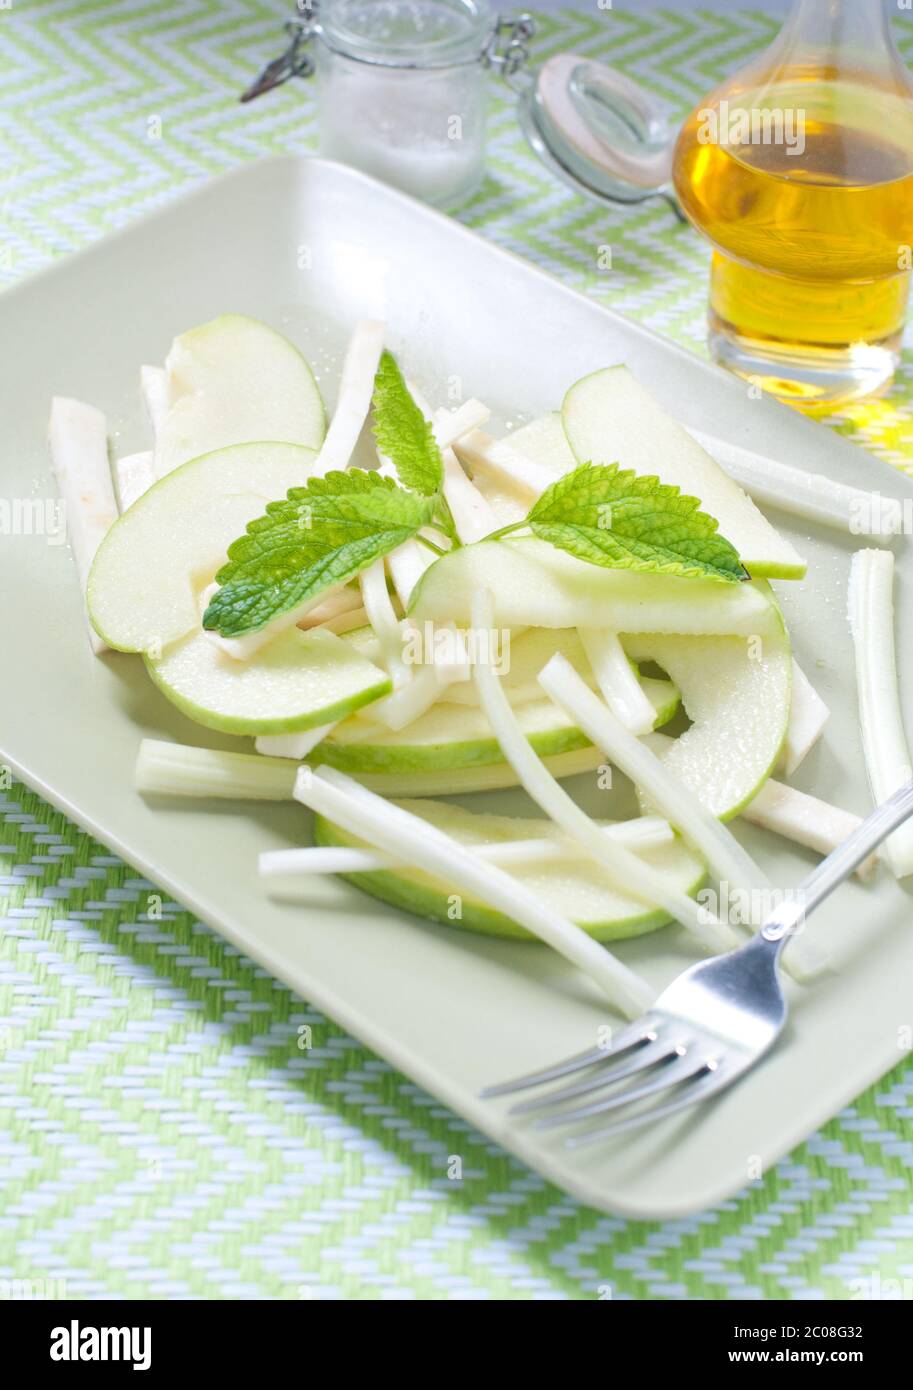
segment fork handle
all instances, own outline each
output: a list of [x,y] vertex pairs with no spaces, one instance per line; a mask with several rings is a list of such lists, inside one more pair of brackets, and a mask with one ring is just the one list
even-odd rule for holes
[[759,933],[768,941],[780,941],[786,938],[800,917],[806,917],[822,902],[901,824],[913,814],[913,779],[869,814],[850,836],[819,864],[798,888],[795,902],[775,909]]

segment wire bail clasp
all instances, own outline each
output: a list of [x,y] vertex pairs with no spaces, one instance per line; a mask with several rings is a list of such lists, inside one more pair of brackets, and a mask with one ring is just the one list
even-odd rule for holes
[[316,0],[298,0],[303,18],[288,20],[283,27],[290,40],[287,47],[280,55],[265,66],[255,80],[241,95],[240,102],[246,103],[285,83],[293,77],[310,77],[314,71],[314,60],[306,50],[313,37],[316,27]]
[[528,45],[536,31],[536,22],[530,14],[522,13],[513,17],[504,16],[498,19],[482,54],[483,65],[491,68],[506,80],[510,79],[526,65],[530,56]]

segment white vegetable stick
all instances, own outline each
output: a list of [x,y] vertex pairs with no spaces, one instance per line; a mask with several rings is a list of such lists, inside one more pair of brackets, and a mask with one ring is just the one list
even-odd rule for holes
[[[135,768],[136,788],[142,792],[160,795],[243,800],[291,800],[295,767],[289,761],[253,753],[228,752],[173,743],[165,740],[142,739]],[[388,797],[445,796],[517,787],[518,777],[508,762],[444,770],[440,772],[358,773],[358,781]],[[590,747],[546,757],[542,764],[556,777],[570,777],[593,771],[603,760],[603,754]]]
[[[657,808],[705,858],[718,881],[728,883],[730,892],[746,890],[747,901],[754,902],[754,889],[770,890],[770,880],[724,825],[712,815],[646,745],[625,729],[561,654],[554,655],[539,675],[539,684],[609,758],[639,787]],[[798,979],[809,979],[827,967],[827,956],[797,933],[784,949],[784,966]],[[756,931],[764,924],[754,921],[742,924]]]
[[164,740],[142,739],[135,769],[135,784],[139,792],[164,795],[281,801],[292,799],[296,766],[289,761],[266,757],[258,754],[230,752],[172,743]]
[[480,469],[497,475],[532,498],[537,497],[556,480],[554,475],[539,463],[526,457],[505,440],[497,439],[478,429],[461,437],[454,445],[458,457],[467,463],[473,471]]
[[463,544],[471,544],[498,529],[498,519],[493,509],[464,472],[448,441],[453,437],[454,420],[469,407],[480,403],[468,401],[455,413],[445,410],[431,411],[426,401],[410,386],[417,404],[432,424],[435,438],[441,450],[444,475],[443,493],[451,512],[459,539]]
[[396,613],[387,588],[385,568],[383,558],[379,558],[360,574],[359,582],[363,605],[370,624],[381,645],[383,661],[394,684],[394,688],[398,688],[411,680],[413,675],[412,669],[404,663],[402,652],[403,644],[402,624]]
[[[440,449],[447,449],[467,435],[476,430],[490,419],[491,410],[475,398],[470,398],[452,411],[445,408],[436,413],[434,421],[434,432],[436,441]],[[427,403],[410,381],[408,388],[416,402],[430,421],[431,415]],[[437,415],[442,416],[439,421]]]
[[758,502],[778,508],[837,530],[886,540],[901,530],[903,521],[903,505],[898,499],[839,483],[825,475],[807,472],[727,442],[699,430],[689,429],[688,433]]
[[[106,420],[102,412],[91,406],[70,398],[53,397],[49,425],[49,443],[52,462],[65,511],[66,526],[83,596],[90,568],[97,548],[118,515],[107,448]],[[91,647],[96,654],[106,650],[106,645],[90,625],[86,610],[86,619]]]
[[441,452],[444,475],[444,496],[450,508],[459,539],[468,545],[497,529],[498,521],[493,510],[464,473],[450,445],[454,440],[487,420],[490,413],[487,408],[474,399],[463,403],[455,412],[444,410],[433,412],[428,403],[412,382],[408,382],[408,389],[418,407],[432,426],[436,442]]
[[[861,824],[861,818],[810,795],[771,779],[741,813],[743,819],[825,855],[833,851]],[[855,870],[860,879],[868,877],[877,863],[877,855],[873,854]]]
[[140,382],[141,392],[153,433],[153,443],[157,440],[163,428],[170,406],[168,388],[168,378],[166,368],[159,366],[143,365],[140,370]]
[[[900,708],[893,629],[894,610],[893,603],[894,556],[890,551],[860,550],[852,558],[849,591],[849,620],[855,648],[859,717],[865,761],[874,802],[878,806],[913,777],[913,771]],[[895,875],[901,878],[913,873],[913,823],[908,821],[890,836],[881,850]]]
[[315,772],[300,770],[295,785],[295,797],[304,804],[381,849],[395,855],[407,850],[412,860],[456,889],[472,893],[518,922],[593,979],[614,1006],[631,1018],[637,1018],[655,999],[655,990],[580,928],[546,906],[532,892],[496,866],[480,860],[462,845],[426,822],[374,794],[333,769],[321,767]]
[[257,632],[248,632],[242,637],[222,637],[221,632],[206,631],[208,639],[224,653],[239,662],[248,662],[281,632],[285,632],[291,627],[313,628],[324,627],[330,632],[351,632],[355,627],[368,627],[368,616],[365,612],[360,594],[356,594],[355,605],[321,621],[309,621],[312,614],[333,602],[345,589],[341,587],[324,592],[320,597],[320,602],[304,603],[289,613],[282,613],[279,617]]
[[633,734],[637,735],[651,731],[656,721],[656,711],[644,691],[625,653],[617,634],[606,630],[580,627],[578,633],[597,684],[606,702],[617,719]]
[[446,645],[448,653],[445,658],[434,645],[420,669],[413,668],[413,678],[399,689],[371,704],[368,717],[384,728],[396,731],[405,728],[440,700],[446,698],[446,693],[454,683],[470,680],[471,671],[469,657],[462,634],[453,624],[436,628],[436,635],[449,630],[451,640]]
[[283,735],[259,736],[255,738],[255,748],[259,754],[290,759],[300,762],[336,727],[336,722],[303,731]]
[[379,321],[363,320],[356,325],[347,347],[342,369],[336,408],[322,445],[312,467],[311,476],[321,477],[332,470],[345,470],[349,464],[370,408],[376,374],[383,348],[386,325]]
[[[386,557],[392,580],[401,604],[405,610],[416,583],[435,558],[433,552],[415,540],[410,538]],[[398,476],[394,464],[378,450],[377,452],[380,462],[379,473],[396,480]]]
[[368,626],[368,617],[365,608],[361,606],[328,619],[316,626],[320,629],[330,631],[338,635],[364,627]]
[[433,664],[428,664],[413,672],[410,678],[391,693],[370,704],[370,719],[387,730],[398,731],[405,728],[426,711],[440,698],[442,687]]
[[335,591],[307,613],[297,626],[305,629],[322,624],[332,619],[362,607],[361,597],[357,590],[348,585]]
[[143,451],[114,460],[114,479],[119,509],[122,515],[156,480],[154,468],[154,456],[152,451]]
[[[622,846],[611,843],[550,774],[523,734],[497,676],[491,666],[478,661],[474,667],[474,676],[481,704],[507,761],[512,765],[521,783],[532,798],[563,830],[589,852],[594,861],[607,871],[621,888],[652,906],[660,906],[692,934],[707,950],[726,950],[739,943],[739,938],[729,926],[714,919],[685,893],[670,888],[661,875],[643,863]],[[472,608],[473,626],[479,633],[491,629],[493,608],[490,592],[486,590],[474,595]]]
[[404,609],[407,607],[415,586],[425,571],[435,559],[433,552],[413,539],[400,546],[387,557],[388,566],[397,595]]
[[[339,873],[372,872],[415,866],[413,861],[374,850],[367,850],[357,847],[318,846],[310,848],[262,852],[259,857],[259,873],[261,877],[304,876]],[[590,857],[573,841],[562,838],[538,838],[468,846],[476,856],[502,867],[535,864],[553,859],[564,861]],[[674,833],[668,823],[657,817],[642,817],[599,829],[612,838],[638,852],[665,846],[674,841]]]
[[249,661],[279,633],[296,624],[308,609],[302,604],[302,611],[282,615],[289,620],[280,624],[270,624],[258,631],[235,638],[227,638],[215,630],[203,629],[209,641],[227,656],[242,662]]
[[789,718],[780,765],[787,776],[791,775],[799,766],[821,735],[830,713],[828,707],[815,690],[794,658],[792,664],[791,698]]
[[442,451],[444,475],[443,493],[451,512],[458,537],[463,544],[470,544],[483,538],[498,529],[498,518],[490,505],[463,471],[453,450],[448,448]]

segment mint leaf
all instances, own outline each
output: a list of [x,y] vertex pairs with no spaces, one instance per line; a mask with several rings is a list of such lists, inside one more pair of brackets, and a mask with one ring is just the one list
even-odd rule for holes
[[244,535],[229,546],[227,563],[215,576],[220,585],[203,616],[203,628],[218,630],[223,636],[233,637],[258,630],[275,617],[354,577],[378,558],[394,550],[430,520],[434,501],[407,491],[377,472],[352,469],[310,479],[305,486],[291,489],[284,500],[267,504],[265,515],[250,522]]
[[618,464],[596,465],[585,463],[549,486],[532,507],[524,523],[537,536],[586,561],[605,566],[732,582],[748,577],[732,544],[718,534],[718,522],[700,509],[699,499],[682,494],[679,488],[661,483],[657,478],[620,470]]
[[433,496],[440,491],[443,479],[443,469],[441,455],[431,427],[409,392],[397,362],[391,353],[385,349],[381,357],[375,379],[373,397],[374,433],[378,448],[383,455],[391,460],[403,485],[425,496]]

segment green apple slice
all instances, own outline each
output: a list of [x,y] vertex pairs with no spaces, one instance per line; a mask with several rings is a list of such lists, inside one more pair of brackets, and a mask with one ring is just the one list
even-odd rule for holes
[[576,468],[579,462],[568,441],[560,412],[547,412],[504,438],[517,453],[527,458],[549,472],[555,480]]
[[[373,723],[369,719],[352,719],[333,731],[312,753],[310,760],[315,763],[323,762],[345,772],[438,771],[502,762],[503,755],[482,711],[477,707],[438,703],[401,731],[391,731]],[[549,699],[541,698],[517,709],[523,732],[540,756],[550,756],[588,746],[590,741]]]
[[467,545],[438,559],[422,574],[411,596],[408,615],[415,621],[470,623],[472,595],[483,587],[491,591],[494,599],[494,621],[500,628],[529,627],[555,628],[590,627],[630,632],[661,631],[684,634],[749,635],[779,629],[779,619],[765,592],[752,583],[728,583],[606,568],[588,563],[535,538],[509,539]]
[[[556,858],[532,865],[515,866],[509,872],[541,899],[601,941],[642,935],[666,924],[669,918],[660,910],[654,910],[614,889],[598,866],[588,861]],[[425,918],[485,934],[531,940],[530,934],[508,917],[465,893],[455,900],[448,885],[417,868],[342,875],[354,885],[382,901]],[[561,842],[558,828],[548,819],[523,819],[470,812],[460,807],[432,801],[410,800],[399,804],[468,847],[536,837]],[[667,876],[671,887],[695,896],[705,878],[703,862],[677,838],[672,844],[637,851],[644,861]],[[361,846],[365,843],[321,816],[315,816],[314,843],[327,846]]]
[[186,715],[207,727],[239,735],[270,735],[302,731],[337,721],[392,690],[390,678],[332,632],[292,628],[277,636],[248,662],[240,662],[225,654],[201,630],[182,639],[157,659],[145,657],[148,672],[162,693]]
[[[440,701],[403,729],[395,732],[371,721],[370,712],[343,722],[312,753],[308,760],[316,765],[321,762],[353,774],[368,772],[441,772],[504,762],[503,754],[483,711],[477,706]],[[522,729],[539,756],[550,757],[588,747],[591,742],[564,713],[540,693],[539,698],[519,705],[516,710]],[[678,693],[671,682],[659,680],[644,681],[644,690],[657,709],[656,728],[672,719],[678,705]]]
[[[371,790],[388,797],[429,797],[464,795],[519,787],[519,781],[513,767],[505,761],[480,766],[454,767],[442,770],[363,772],[351,774]],[[568,778],[591,772],[605,765],[605,755],[589,745],[572,751],[543,758],[543,763],[556,779]],[[316,767],[323,761],[321,744],[306,761]]]
[[725,820],[739,814],[771,776],[779,760],[789,721],[792,673],[789,639],[782,628],[778,635],[748,640],[732,637],[690,638],[651,634],[622,637],[627,655],[638,662],[655,662],[674,680],[692,725],[675,741],[650,733],[645,740],[709,811]]
[[149,488],[110,529],[96,553],[86,588],[90,618],[97,632],[111,647],[124,651],[158,652],[200,626],[199,594],[224,562],[228,545],[244,532],[247,523],[263,513],[266,503],[284,497],[288,489],[306,480],[315,455],[312,449],[281,443],[251,443],[217,451],[191,461]]
[[326,432],[325,410],[309,365],[292,343],[265,324],[240,314],[225,314],[175,338],[166,361],[168,409],[155,444],[155,470],[160,478],[194,457],[233,445],[268,440],[319,448]]
[[779,535],[745,493],[633,377],[625,366],[613,366],[587,376],[570,388],[563,403],[562,420],[569,444],[578,461],[604,465],[615,462],[642,475],[658,476],[664,483],[678,486],[683,493],[700,499],[703,509],[718,520],[720,533],[733,544],[748,572],[757,577],[803,578],[807,565],[791,544]]

